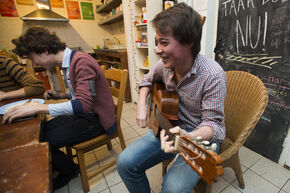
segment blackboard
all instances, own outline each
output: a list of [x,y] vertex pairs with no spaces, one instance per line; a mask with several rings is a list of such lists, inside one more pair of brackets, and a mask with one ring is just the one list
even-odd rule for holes
[[269,101],[266,109],[260,120],[254,130],[246,141],[245,146],[276,162],[278,162],[283,147],[283,143],[288,131],[290,116],[290,34],[290,0],[219,0],[218,22],[217,39],[215,51],[216,59],[226,71],[231,70],[239,70],[246,71],[258,76],[264,83],[267,89],[269,96]]

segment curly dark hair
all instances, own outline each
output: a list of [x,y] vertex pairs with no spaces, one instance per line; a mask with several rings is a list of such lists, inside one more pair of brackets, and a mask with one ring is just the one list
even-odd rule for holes
[[192,53],[195,58],[200,51],[200,45],[202,33],[202,25],[201,16],[194,10],[189,6],[184,3],[179,3],[161,12],[157,15],[155,17],[152,21],[153,27],[160,33],[164,35],[168,35],[168,34],[172,33],[175,39],[181,43],[181,44],[192,45]]
[[12,39],[12,43],[15,44],[16,48],[12,50],[14,51],[13,52],[23,58],[28,57],[33,52],[39,54],[43,53],[47,51],[48,51],[49,54],[55,54],[65,49],[66,48],[66,44],[60,40],[56,34],[50,32],[45,28],[41,26],[35,26],[28,29],[25,34],[16,39]]

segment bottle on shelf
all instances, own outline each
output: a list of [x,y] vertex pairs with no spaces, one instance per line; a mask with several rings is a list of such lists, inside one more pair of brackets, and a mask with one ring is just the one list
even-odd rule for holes
[[147,12],[146,7],[142,7],[142,13],[143,21],[142,19],[143,23],[147,23]]

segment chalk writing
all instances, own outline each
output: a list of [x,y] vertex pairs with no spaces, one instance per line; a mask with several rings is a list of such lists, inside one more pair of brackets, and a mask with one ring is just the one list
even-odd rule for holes
[[234,61],[236,62],[240,62],[256,66],[258,66],[271,69],[273,65],[279,63],[279,62],[282,57],[280,56],[267,56],[267,54],[233,54],[235,55],[230,55],[226,57],[226,60]]
[[[219,6],[217,40],[215,51],[216,55],[216,59],[226,71],[231,70],[242,70],[258,76],[262,81],[266,87],[268,95],[268,104],[263,115],[252,133],[248,138],[245,144],[257,152],[267,156],[274,161],[278,161],[279,157],[286,134],[283,133],[288,130],[290,123],[290,0],[219,0]],[[267,140],[268,146],[274,148],[265,148],[259,146],[263,140]]]

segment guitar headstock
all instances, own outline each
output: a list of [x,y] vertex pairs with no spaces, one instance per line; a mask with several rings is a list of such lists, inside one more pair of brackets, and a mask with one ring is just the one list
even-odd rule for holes
[[212,144],[210,147],[208,141],[203,141],[198,137],[197,139],[193,139],[188,137],[184,137],[176,136],[175,141],[175,149],[180,152],[180,156],[197,172],[202,179],[208,183],[213,183],[213,182],[218,176],[222,176],[223,174],[222,160],[214,150],[216,144]]

